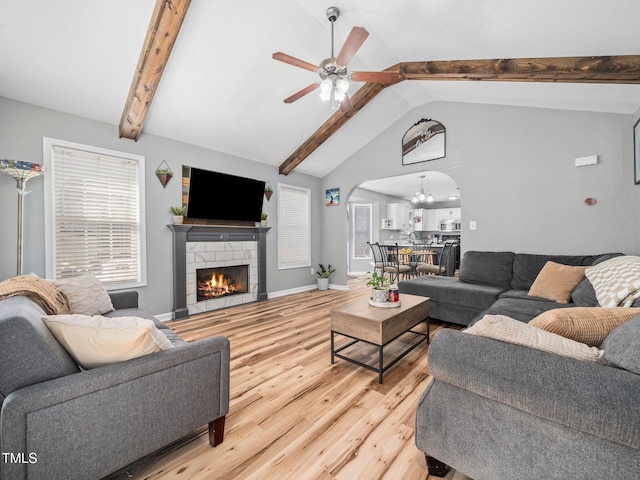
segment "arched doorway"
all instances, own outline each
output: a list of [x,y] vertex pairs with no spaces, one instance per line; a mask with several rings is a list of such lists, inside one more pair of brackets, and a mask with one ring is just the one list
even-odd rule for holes
[[[372,270],[371,251],[365,242],[396,243],[409,246],[416,243],[431,244],[437,249],[446,239],[461,242],[461,224],[462,214],[460,190],[455,181],[445,173],[433,171],[422,171],[408,174],[366,181],[354,189],[347,201],[348,229],[348,270],[350,274],[362,274]],[[416,196],[420,197],[417,201],[413,201]],[[419,195],[424,192],[424,199]]]

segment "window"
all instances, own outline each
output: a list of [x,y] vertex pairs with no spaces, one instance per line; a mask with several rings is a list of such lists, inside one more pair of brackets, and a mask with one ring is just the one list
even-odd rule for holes
[[352,228],[353,241],[352,242],[353,248],[352,257],[355,259],[371,259],[371,250],[367,243],[372,241],[372,209],[370,204],[352,204],[352,217],[353,221]]
[[144,157],[57,140],[43,138],[44,162],[47,169],[45,177],[45,223],[46,277],[59,279],[90,271],[109,289],[127,288],[146,285],[144,205]]
[[310,218],[310,189],[282,184],[278,184],[278,269],[284,269],[311,266],[311,241]]

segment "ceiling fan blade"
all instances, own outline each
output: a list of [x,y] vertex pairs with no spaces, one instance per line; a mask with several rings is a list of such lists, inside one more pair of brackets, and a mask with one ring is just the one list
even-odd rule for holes
[[348,96],[346,94],[343,99],[340,103],[340,108],[343,113],[346,113],[353,109],[353,106]]
[[383,85],[393,84],[401,80],[399,73],[395,72],[390,72],[383,71],[379,72],[351,72],[351,80],[359,82],[370,82],[379,83]]
[[311,92],[319,88],[319,83],[313,83],[292,95],[284,100],[284,103],[292,103],[297,100]]
[[318,66],[312,64],[281,52],[276,52],[272,54],[272,58],[313,72],[318,72],[319,68]]
[[353,27],[337,57],[335,63],[342,66],[346,66],[367,38],[369,34],[365,28],[361,27]]

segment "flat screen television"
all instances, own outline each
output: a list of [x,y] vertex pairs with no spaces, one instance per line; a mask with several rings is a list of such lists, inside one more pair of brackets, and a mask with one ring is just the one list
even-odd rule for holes
[[187,217],[192,219],[225,221],[225,223],[234,222],[259,222],[261,218],[265,186],[265,182],[253,179],[191,167],[187,208]]

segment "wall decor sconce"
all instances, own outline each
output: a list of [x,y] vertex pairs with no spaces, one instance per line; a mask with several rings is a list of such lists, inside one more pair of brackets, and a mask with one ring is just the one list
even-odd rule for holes
[[160,164],[155,171],[155,173],[164,189],[167,184],[173,176],[173,173],[165,159]]

